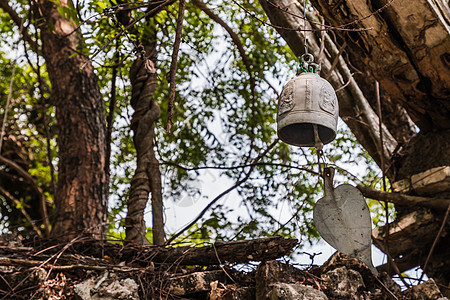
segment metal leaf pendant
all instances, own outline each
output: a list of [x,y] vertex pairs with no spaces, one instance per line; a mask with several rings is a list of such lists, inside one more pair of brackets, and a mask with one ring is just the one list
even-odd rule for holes
[[355,257],[367,265],[374,275],[378,274],[372,263],[371,254],[371,221],[369,209],[365,201],[364,197],[358,189],[348,184],[341,185],[336,188],[333,187],[333,181],[334,169],[330,168],[325,168],[324,172],[325,190],[325,196],[317,201],[314,208],[313,215],[315,225],[319,233],[325,241],[340,252],[349,256]]

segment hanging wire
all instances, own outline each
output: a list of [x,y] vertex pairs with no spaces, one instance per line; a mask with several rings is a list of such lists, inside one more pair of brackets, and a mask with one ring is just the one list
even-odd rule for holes
[[303,3],[303,18],[304,22],[303,26],[304,42],[304,53],[301,57],[297,57],[300,63],[300,69],[298,72],[301,73],[301,70],[306,73],[313,73],[319,71],[320,71],[320,66],[317,66],[317,64],[314,64],[314,56],[308,53],[307,38],[307,24],[306,9],[307,11],[306,4],[306,0],[304,0]]
[[305,54],[309,53],[308,52],[307,45],[306,26],[306,0],[304,0],[303,6],[304,12],[304,41]]
[[322,161],[324,167],[326,167],[326,164],[322,149],[318,149],[316,148],[317,155],[318,167],[318,172],[319,180],[323,175],[323,171],[322,167],[321,162]]

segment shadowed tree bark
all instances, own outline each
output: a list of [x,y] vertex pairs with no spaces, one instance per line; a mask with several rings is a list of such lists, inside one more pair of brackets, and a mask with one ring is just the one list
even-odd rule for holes
[[[82,48],[81,39],[72,20],[63,18],[57,10],[56,2],[41,0],[33,4],[33,11],[36,15],[34,19],[39,20],[42,45],[42,54],[46,60],[46,64],[52,86],[51,96],[56,106],[56,116],[59,130],[58,135],[59,157],[57,194],[55,198],[55,214],[52,233],[53,237],[65,240],[70,239],[83,232],[91,234],[98,238],[103,237],[107,218],[108,180],[104,171],[105,167],[105,117],[103,104],[96,76],[89,62],[83,69],[79,69],[88,59],[76,51]],[[68,7],[68,1],[63,0],[58,5]]]

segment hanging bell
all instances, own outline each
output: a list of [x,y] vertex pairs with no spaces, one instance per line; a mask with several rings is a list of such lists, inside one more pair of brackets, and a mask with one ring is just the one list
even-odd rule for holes
[[305,147],[311,147],[326,144],[330,142],[335,138],[336,134],[338,115],[338,103],[336,94],[333,88],[329,82],[319,76],[320,65],[313,63],[313,56],[307,53],[302,56],[302,61],[301,68],[304,72],[287,83],[283,89],[278,101],[277,120],[277,132],[280,139],[286,143],[296,146]]

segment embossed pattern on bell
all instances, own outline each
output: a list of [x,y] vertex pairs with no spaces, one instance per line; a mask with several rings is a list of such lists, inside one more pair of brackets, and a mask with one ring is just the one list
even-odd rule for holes
[[279,97],[277,117],[277,130],[279,138],[283,141],[289,144],[302,147],[310,147],[315,146],[314,125],[317,125],[320,140],[324,145],[330,142],[336,137],[336,132],[338,116],[338,103],[335,91],[329,82],[314,73],[303,73],[298,76],[287,83]]
[[288,82],[288,83],[283,90],[281,95],[280,98],[278,110],[278,114],[283,114],[293,109],[294,105],[293,101],[294,91],[294,83],[292,82]]
[[306,109],[310,110],[312,109],[311,96],[311,80],[306,79],[305,81],[306,83]]
[[320,98],[320,103],[319,101],[320,106],[323,110],[332,114],[334,113],[335,109],[336,102],[335,100],[336,96],[334,91],[330,84],[322,84]]

